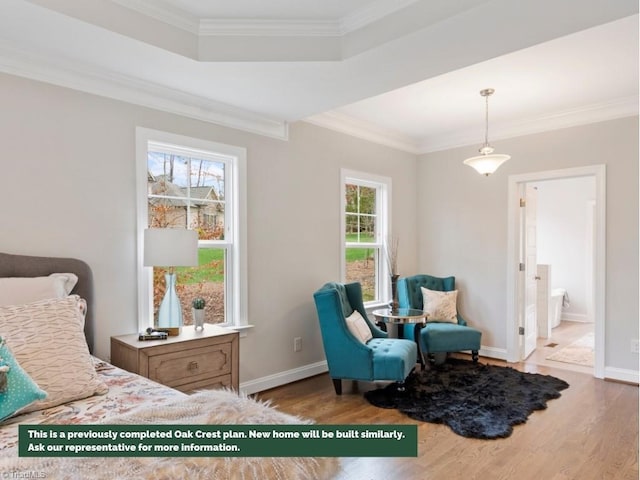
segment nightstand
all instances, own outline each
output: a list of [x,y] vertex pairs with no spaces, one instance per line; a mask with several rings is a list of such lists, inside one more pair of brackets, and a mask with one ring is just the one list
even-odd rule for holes
[[186,393],[199,389],[228,388],[239,389],[239,332],[229,329],[207,324],[203,331],[197,331],[191,326],[184,326],[179,336],[171,336],[166,340],[138,341],[138,334],[125,335],[111,337],[111,364]]

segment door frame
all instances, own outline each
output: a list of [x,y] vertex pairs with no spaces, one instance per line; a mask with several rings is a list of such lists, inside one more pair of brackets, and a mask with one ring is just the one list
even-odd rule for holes
[[594,373],[595,378],[604,378],[605,340],[606,248],[606,165],[587,166],[514,175],[508,176],[508,228],[507,251],[507,320],[506,325],[507,355],[507,362],[517,362],[521,360],[521,351],[518,330],[518,284],[517,280],[519,259],[520,231],[519,227],[521,210],[519,203],[520,185],[524,183],[556,179],[565,179],[589,176],[595,177],[596,203],[595,216],[593,297],[594,311],[595,358]]

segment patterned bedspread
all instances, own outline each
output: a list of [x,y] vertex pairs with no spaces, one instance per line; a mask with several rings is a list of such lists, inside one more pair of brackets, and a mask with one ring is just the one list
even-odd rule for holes
[[328,457],[194,457],[80,457],[76,458],[18,457],[18,424],[69,424],[92,423],[139,424],[310,424],[309,420],[283,413],[267,404],[227,390],[204,390],[190,396],[94,359],[97,371],[110,389],[108,393],[40,411],[18,416],[0,425],[0,478],[4,473],[7,478],[41,478],[65,480],[83,480],[90,478],[97,480],[172,480],[186,478],[193,480],[225,479],[324,480],[333,478],[340,465],[338,458]]
[[94,362],[96,370],[101,378],[109,387],[109,392],[104,395],[98,395],[39,411],[32,412],[12,418],[0,424],[0,457],[16,455],[16,451],[18,440],[18,424],[76,424],[99,423],[108,417],[123,414],[143,405],[152,406],[164,403],[171,400],[186,397],[184,393],[178,391],[151,381],[145,378],[121,369],[94,357]]

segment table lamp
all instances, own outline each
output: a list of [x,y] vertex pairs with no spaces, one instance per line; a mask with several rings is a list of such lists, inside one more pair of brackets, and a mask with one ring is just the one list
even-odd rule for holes
[[180,301],[175,290],[176,278],[174,267],[179,266],[198,266],[198,236],[195,230],[171,228],[151,228],[144,231],[144,257],[143,262],[144,266],[169,267],[169,272],[165,273],[166,291],[159,308],[158,317],[158,327],[181,327],[183,323],[182,311]]

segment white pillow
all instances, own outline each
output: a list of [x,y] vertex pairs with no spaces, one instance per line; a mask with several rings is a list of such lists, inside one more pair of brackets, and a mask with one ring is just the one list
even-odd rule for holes
[[366,321],[358,311],[354,311],[350,316],[346,318],[347,327],[352,334],[360,341],[365,344],[373,338],[371,331]]
[[39,410],[97,394],[104,394],[109,390],[97,375],[83,332],[84,317],[82,311],[87,303],[76,294],[60,299],[52,299],[21,305],[0,306],[0,335],[11,349],[17,362],[39,387],[47,392],[48,397],[29,406],[20,412]]
[[436,291],[421,287],[423,298],[423,309],[427,315],[427,322],[441,322],[458,323],[457,318],[457,310],[456,306],[458,290],[448,291]]
[[78,281],[78,277],[74,274],[70,273],[55,273],[48,276],[36,277],[8,277],[0,278],[0,305],[20,305],[53,298],[63,298],[69,295],[71,291]]
[[48,276],[61,282],[62,287],[58,292],[62,294],[57,298],[62,298],[69,295],[78,282],[78,276],[72,273],[53,273]]

